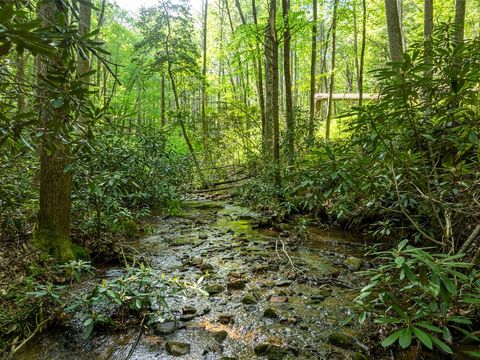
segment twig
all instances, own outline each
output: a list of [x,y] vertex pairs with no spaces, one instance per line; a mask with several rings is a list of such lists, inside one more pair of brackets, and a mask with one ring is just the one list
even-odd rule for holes
[[460,249],[457,254],[466,254],[467,251],[470,247],[480,232],[480,224],[478,224],[475,228],[471,234]]
[[53,313],[51,316],[39,324],[37,326],[34,331],[30,334],[30,336],[25,339],[24,340],[21,344],[13,349],[12,350],[5,360],[8,360],[13,359],[14,355],[30,341],[42,328],[42,327],[56,316],[56,313]]
[[144,315],[141,322],[139,327],[139,331],[135,342],[131,348],[125,360],[129,360],[132,356],[135,350],[138,345],[140,340],[143,333],[143,324],[145,319],[145,315]]

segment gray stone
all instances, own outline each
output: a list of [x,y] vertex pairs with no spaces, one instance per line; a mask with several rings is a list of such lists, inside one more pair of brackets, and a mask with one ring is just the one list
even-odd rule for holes
[[174,356],[181,356],[186,355],[190,353],[190,344],[173,341],[168,341],[166,344],[166,349],[168,353]]
[[213,267],[210,263],[205,263],[200,266],[201,271],[205,272],[208,271],[213,271],[214,268]]
[[264,317],[272,319],[278,318],[278,315],[275,309],[271,308],[266,308],[263,315]]
[[197,266],[201,265],[203,262],[203,258],[199,257],[200,256],[196,256],[192,258],[190,262],[192,265]]
[[223,315],[219,315],[218,322],[225,325],[233,323],[233,316],[231,315],[225,314],[221,314]]
[[216,295],[224,291],[225,289],[225,287],[219,284],[215,284],[213,285],[209,285],[205,287],[205,291],[207,291],[212,297],[212,295]]
[[279,287],[290,286],[293,282],[293,281],[286,279],[281,279],[275,282],[275,286]]
[[351,271],[358,271],[362,265],[363,261],[361,259],[351,256],[345,260],[344,265],[346,267]]
[[246,284],[246,280],[238,279],[240,280],[235,280],[231,281],[227,284],[227,288],[230,290],[240,290],[244,289]]
[[216,332],[214,332],[213,335],[216,341],[218,342],[222,342],[228,337],[228,333],[226,331],[222,330]]
[[342,332],[334,332],[328,335],[328,342],[333,345],[346,349],[352,349],[356,344],[354,338]]
[[257,299],[253,296],[254,295],[248,294],[244,296],[242,300],[242,303],[246,305],[250,305],[257,304]]
[[282,359],[286,356],[288,351],[285,349],[276,345],[274,345],[266,343],[263,343],[256,346],[255,345],[254,351],[257,356],[263,356],[270,360]]
[[177,327],[174,321],[165,321],[165,322],[157,324],[154,329],[155,333],[159,335],[167,335],[171,334],[175,332]]

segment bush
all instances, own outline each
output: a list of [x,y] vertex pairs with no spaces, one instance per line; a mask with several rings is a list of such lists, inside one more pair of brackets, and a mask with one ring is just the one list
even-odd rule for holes
[[[370,271],[370,283],[361,292],[355,301],[357,308],[361,311],[357,317],[362,323],[368,318],[372,318],[374,322],[385,328],[389,334],[381,344],[386,347],[397,342],[403,348],[411,347],[413,339],[417,339],[420,344],[431,350],[436,347],[449,354],[453,354],[452,345],[461,342],[472,342],[480,345],[480,339],[475,333],[479,324],[474,324],[480,314],[480,274],[468,263],[461,261],[462,255],[430,254],[427,248],[411,247],[405,239],[395,249],[376,253],[376,261],[379,267]],[[480,358],[480,351],[472,354]]]
[[115,131],[105,131],[96,135],[89,145],[79,149],[74,167],[74,210],[77,228],[87,235],[99,237],[102,232],[120,233],[126,236],[133,236],[138,233],[135,221],[144,218],[155,211],[174,211],[180,204],[179,190],[188,186],[190,163],[188,159],[169,150],[165,136],[156,129],[143,129],[135,134],[122,134]]

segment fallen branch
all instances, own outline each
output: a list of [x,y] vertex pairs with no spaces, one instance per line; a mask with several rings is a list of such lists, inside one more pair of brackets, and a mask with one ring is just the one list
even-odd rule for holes
[[34,331],[30,334],[30,336],[23,340],[23,342],[18,346],[13,348],[10,353],[7,357],[6,360],[10,360],[14,358],[14,355],[30,341],[38,332],[42,330],[43,326],[50,321],[56,316],[56,313],[53,313],[50,317],[38,324]]
[[460,249],[457,254],[466,254],[472,244],[480,233],[480,224],[478,224],[475,228],[471,234]]

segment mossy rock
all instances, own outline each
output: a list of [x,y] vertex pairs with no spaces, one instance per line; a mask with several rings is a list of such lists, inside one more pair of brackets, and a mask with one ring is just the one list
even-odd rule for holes
[[342,332],[332,332],[328,337],[328,342],[331,344],[341,348],[348,349],[354,348],[356,345],[354,338]]

